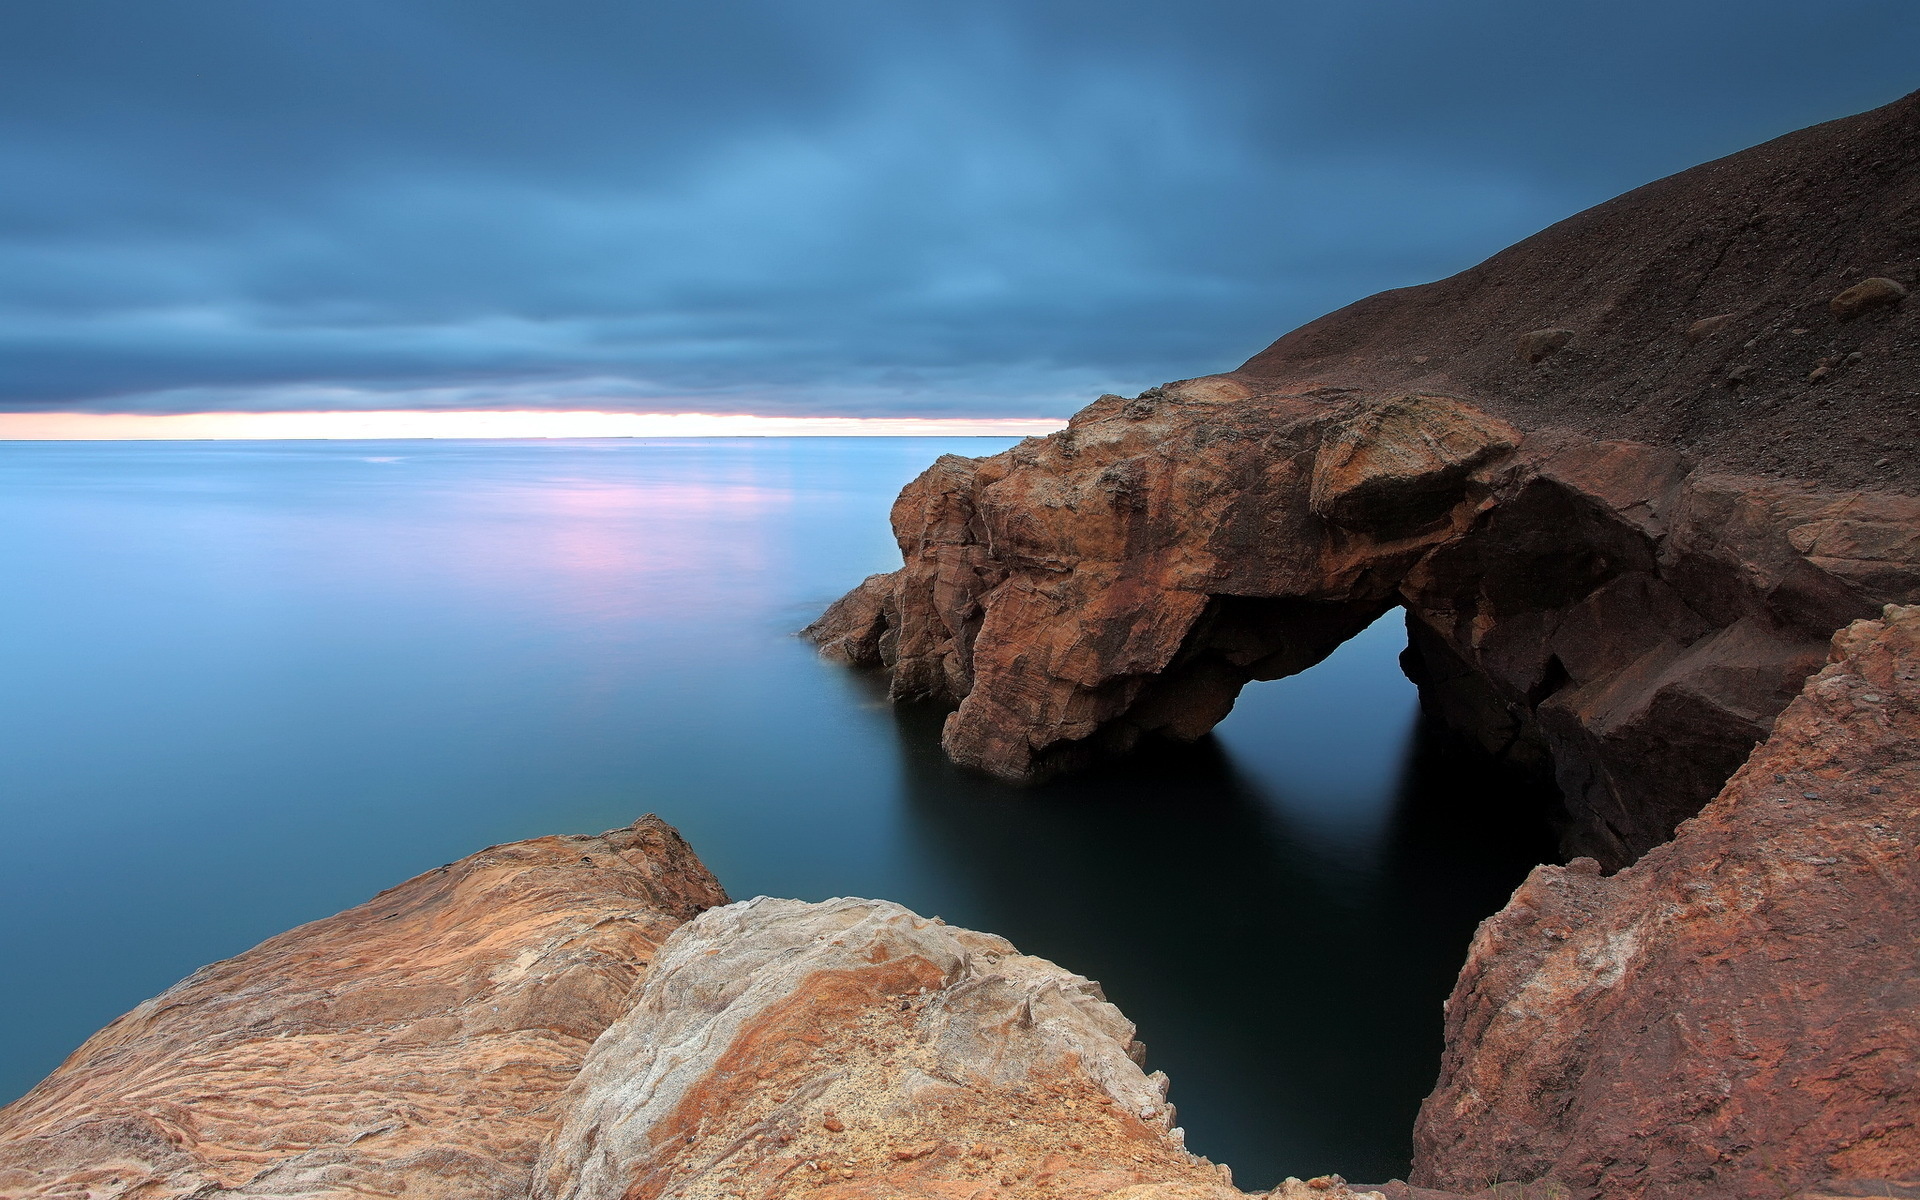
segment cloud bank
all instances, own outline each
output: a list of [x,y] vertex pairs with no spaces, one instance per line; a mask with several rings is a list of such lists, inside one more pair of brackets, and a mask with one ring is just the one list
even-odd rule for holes
[[1292,326],[1370,292],[1450,274],[1546,224],[1635,185],[1802,125],[1885,103],[1920,83],[1920,10],[1907,1],[1607,3],[1386,0],[1143,3],[1046,0],[942,6],[806,0],[657,5],[597,0],[535,5],[499,0],[69,0],[8,6],[0,24],[0,341],[0,410],[144,412],[534,408],[864,416],[1060,416],[1095,395],[1231,367]]

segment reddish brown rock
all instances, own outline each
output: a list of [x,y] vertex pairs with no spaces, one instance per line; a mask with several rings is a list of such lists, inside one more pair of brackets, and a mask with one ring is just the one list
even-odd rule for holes
[[1833,639],[1832,662],[1814,676],[1722,792],[1670,842],[1609,879],[1590,861],[1538,868],[1503,911],[1483,924],[1447,1009],[1447,1052],[1438,1089],[1421,1110],[1414,1181],[1467,1191],[1494,1180],[1556,1180],[1582,1197],[1909,1195],[1920,1186],[1920,975],[1913,933],[1920,928],[1920,608],[1889,608],[1884,619],[1854,623]]
[[1695,342],[1712,337],[1722,331],[1734,320],[1735,314],[1727,313],[1700,319],[1691,323],[1686,330],[1688,339]]
[[812,1197],[818,1200],[1097,1200],[1236,1200],[1224,1170],[1187,1153],[1165,1097],[1166,1077],[1142,1072],[1133,1026],[1089,982],[989,935],[948,927],[888,902],[842,899],[816,904],[761,898],[706,913],[678,931],[663,949],[631,1009],[598,1040],[564,1102],[567,1112],[542,1157],[535,1194],[543,1200],[714,1200],[726,1197]]
[[1521,437],[1510,425],[1445,397],[1415,396],[1367,405],[1324,437],[1315,454],[1309,494],[1309,511],[1336,525],[1378,532],[1413,530],[1430,524],[1455,504],[1474,470],[1515,450]]
[[[1394,605],[1409,611],[1414,673],[1428,707],[1489,748],[1555,774],[1571,813],[1568,848],[1616,869],[1659,842],[1718,789],[1821,660],[1831,631],[1886,604],[1920,599],[1920,501],[1896,488],[1920,485],[1920,457],[1877,454],[1914,436],[1920,336],[1903,308],[1841,326],[1824,313],[1835,281],[1868,263],[1920,261],[1920,224],[1890,216],[1920,203],[1920,93],[1879,111],[1806,131],[1642,189],[1555,227],[1452,279],[1368,299],[1288,335],[1233,373],[1095,401],[1062,432],[981,461],[945,457],[904,491],[892,514],[904,568],[868,582],[808,631],[836,658],[890,670],[893,696],[954,704],[942,741],[953,760],[1022,782],[1129,750],[1142,736],[1199,737],[1228,712],[1241,685],[1302,670]],[[1825,398],[1778,391],[1815,361],[1849,364],[1820,384]],[[1682,337],[1687,315],[1705,310],[1718,337]],[[1711,385],[1732,371],[1744,382],[1737,395]],[[1517,364],[1508,337],[1529,328]]]
[[1106,398],[1077,415],[1067,431],[979,461],[947,457],[907,488],[894,512],[906,567],[867,582],[808,631],[846,661],[890,667],[895,696],[954,702],[942,741],[953,759],[1012,780],[1034,779],[1130,748],[1142,735],[1197,738],[1225,715],[1244,683],[1298,672],[1396,604],[1407,608],[1414,641],[1409,661],[1430,708],[1491,749],[1556,772],[1572,818],[1568,847],[1617,868],[1661,841],[1719,788],[1822,659],[1831,630],[1886,603],[1920,599],[1920,500],[1892,493],[1834,493],[1795,483],[1705,472],[1674,451],[1547,430],[1527,435],[1457,399],[1360,393],[1202,398],[1183,383],[1136,401]]
[[0,1111],[0,1194],[9,1197],[320,1197],[363,1196],[517,1200],[526,1196],[538,1147],[556,1118],[554,1106],[593,1040],[624,1010],[627,994],[674,927],[727,898],[671,826],[649,816],[629,828],[594,837],[552,837],[492,848],[409,881],[352,910],[301,927],[200,971],[101,1030],[28,1095]]
[[[1497,1179],[1531,1181],[1530,1199],[1573,1185],[1589,1195],[1909,1194],[1913,1117],[1912,811],[1911,744],[1860,691],[1854,725],[1825,727],[1798,701],[1765,753],[1797,745],[1777,773],[1821,783],[1756,799],[1772,769],[1748,765],[1709,815],[1615,882],[1602,878],[1662,844],[1726,784],[1824,659],[1834,630],[1920,593],[1920,458],[1900,451],[1920,433],[1920,329],[1904,296],[1920,254],[1920,92],[1876,112],[1814,128],[1645,187],[1553,227],[1457,277],[1366,299],[1290,333],[1232,373],[1095,401],[1061,433],[979,461],[947,457],[907,488],[892,516],[904,564],[809,631],[846,660],[888,668],[895,696],[953,703],[942,741],[953,760],[1020,782],[1128,750],[1143,736],[1198,737],[1228,712],[1241,685],[1306,668],[1391,607],[1404,607],[1423,705],[1490,750],[1554,773],[1569,811],[1568,849],[1599,860],[1539,874],[1478,947],[1450,1021],[1448,1072],[1422,1126],[1422,1179],[1472,1192]],[[1892,687],[1851,642],[1845,678]],[[1875,629],[1898,656],[1908,616]]]

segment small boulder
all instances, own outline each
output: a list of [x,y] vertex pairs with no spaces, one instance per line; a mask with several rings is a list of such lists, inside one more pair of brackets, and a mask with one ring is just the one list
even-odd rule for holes
[[1907,289],[1895,280],[1883,277],[1871,277],[1845,289],[1830,300],[1829,309],[1838,320],[1847,321],[1874,310],[1898,304],[1907,296]]
[[1535,330],[1517,335],[1515,342],[1517,358],[1530,364],[1536,364],[1556,353],[1569,344],[1575,336],[1574,331],[1562,328],[1548,328]]
[[1692,323],[1686,331],[1686,336],[1690,342],[1697,342],[1717,334],[1733,320],[1735,314],[1727,313],[1701,319]]

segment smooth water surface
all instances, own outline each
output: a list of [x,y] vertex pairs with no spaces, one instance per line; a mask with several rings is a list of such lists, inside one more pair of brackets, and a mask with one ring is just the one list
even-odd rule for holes
[[1412,1114],[1438,1063],[1440,1007],[1472,929],[1551,846],[1521,796],[1483,767],[1440,750],[1395,662],[1405,631],[1391,615],[1304,676],[1251,688],[1214,739],[1043,789],[1016,792],[951,767],[937,753],[938,712],[890,708],[876,679],[821,662],[792,633],[864,574],[898,565],[885,516],[897,489],[941,453],[994,453],[998,439],[744,439],[651,441],[304,443],[0,443],[0,1097],[20,1094],[95,1028],[193,969],[491,843],[623,825],[652,810],[678,825],[735,896],[881,896],[982,929],[1102,981],[1168,1074],[1192,1148],[1231,1164],[1245,1186],[1333,1170],[1361,1179],[1404,1172]]

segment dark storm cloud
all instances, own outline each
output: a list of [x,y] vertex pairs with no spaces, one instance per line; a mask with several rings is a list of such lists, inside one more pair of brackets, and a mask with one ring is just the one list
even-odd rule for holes
[[0,406],[122,409],[554,405],[864,414],[1059,415],[1096,392],[1227,368],[1287,328],[1373,290],[1439,277],[1617,191],[1808,123],[1865,109],[1920,85],[1920,7],[1898,2],[1394,2],[882,4],[440,0],[67,0],[7,6],[0,30]]

